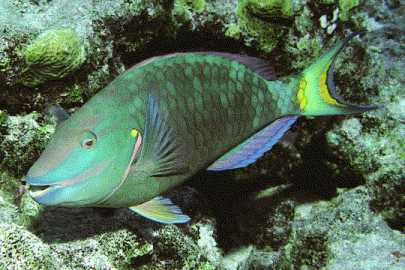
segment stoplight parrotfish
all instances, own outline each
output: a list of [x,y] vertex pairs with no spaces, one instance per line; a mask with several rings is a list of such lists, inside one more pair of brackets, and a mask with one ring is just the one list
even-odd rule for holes
[[54,107],[52,111],[60,121],[53,137],[43,153],[27,173],[26,180],[30,194],[40,204],[73,207],[127,207],[146,218],[162,223],[186,223],[190,218],[168,199],[159,195],[183,182],[203,168],[213,171],[220,171],[241,168],[253,163],[274,145],[296,120],[300,116],[338,115],[360,113],[377,107],[346,104],[336,93],[333,81],[333,65],[338,54],[351,37],[341,41],[301,73],[281,79],[276,79],[268,63],[258,58],[217,52],[178,53],[149,59],[136,65],[118,77],[86,103],[70,117],[61,109]]

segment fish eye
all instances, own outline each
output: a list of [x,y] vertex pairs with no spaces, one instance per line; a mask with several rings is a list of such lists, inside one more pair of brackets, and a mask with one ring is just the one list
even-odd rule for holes
[[90,149],[95,143],[96,142],[95,139],[86,139],[82,141],[82,147],[86,149]]
[[93,132],[89,131],[87,131],[84,135],[84,137],[82,141],[81,142],[81,147],[85,149],[89,149],[93,147],[96,143],[97,142],[97,138],[96,136]]

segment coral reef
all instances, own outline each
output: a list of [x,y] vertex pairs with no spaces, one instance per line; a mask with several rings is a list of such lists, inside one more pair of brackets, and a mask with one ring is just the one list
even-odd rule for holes
[[258,43],[259,48],[266,52],[271,52],[279,42],[282,36],[286,34],[288,28],[292,23],[292,18],[294,15],[294,1],[280,1],[268,0],[264,1],[250,0],[241,0],[238,4],[237,14],[240,28],[246,32],[250,41]]
[[191,9],[191,10],[196,12],[199,13],[203,11],[205,7],[205,0],[178,0],[176,1],[175,2],[175,8],[182,9]]
[[370,197],[366,188],[357,188],[350,191],[344,192],[330,202],[321,201],[316,203],[303,204],[296,208],[288,244],[282,248],[280,261],[276,268],[281,269],[287,268],[291,265],[298,269],[304,267],[311,269],[320,269],[324,266],[328,269],[399,269],[401,264],[393,254],[404,246],[405,237],[398,232],[391,230],[383,220],[372,212],[369,206]]
[[338,1],[340,12],[340,19],[344,21],[348,20],[350,15],[351,10],[356,7],[360,4],[360,1],[358,0],[340,0]]
[[[0,269],[367,269],[404,269],[405,253],[404,142],[405,101],[403,97],[405,60],[404,38],[405,24],[405,6],[399,1],[319,0],[315,1],[241,0],[175,0],[171,1],[119,0],[94,1],[88,0],[4,0],[0,5]],[[270,61],[279,77],[300,72],[338,39],[358,31],[368,31],[365,35],[356,37],[337,59],[334,76],[338,92],[350,102],[382,104],[383,108],[359,116],[310,119],[301,119],[273,150],[248,168],[222,173],[201,172],[183,186],[167,194],[193,219],[186,225],[157,225],[135,215],[127,209],[78,209],[41,207],[24,192],[21,179],[42,150],[54,131],[56,125],[46,114],[46,105],[59,103],[71,112],[80,106],[122,72],[141,60],[153,56],[177,51],[198,50],[224,51],[254,55]]]
[[54,131],[54,124],[49,121],[45,121],[39,122],[41,117],[39,113],[33,112],[23,116],[8,116],[4,122],[0,123],[0,127],[6,132],[0,132],[0,147],[2,150],[1,155],[0,168],[5,169],[17,176],[22,176],[30,166],[30,165],[38,156]]

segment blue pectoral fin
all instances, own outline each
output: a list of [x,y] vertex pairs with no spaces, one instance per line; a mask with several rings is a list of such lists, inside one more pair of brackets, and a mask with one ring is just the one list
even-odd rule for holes
[[160,110],[158,103],[152,95],[149,95],[147,117],[146,121],[143,147],[138,167],[144,166],[143,170],[150,172],[150,176],[158,177],[176,175],[185,171],[186,169],[186,159],[187,153],[186,149],[182,143],[180,143],[169,123],[168,118],[168,114],[166,111]]
[[189,221],[190,217],[182,213],[181,209],[176,205],[173,204],[170,199],[159,196],[151,200],[140,205],[131,207],[129,209],[146,218],[160,223],[167,224],[185,223]]
[[284,134],[291,126],[297,120],[298,116],[287,116],[276,120],[272,123],[227,153],[211,165],[209,166],[207,170],[212,171],[219,171],[236,169],[245,167],[253,163],[265,153],[270,150],[275,143],[277,143]]

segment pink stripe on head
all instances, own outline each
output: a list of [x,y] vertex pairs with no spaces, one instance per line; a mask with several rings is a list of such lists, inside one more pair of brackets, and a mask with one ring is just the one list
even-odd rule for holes
[[126,169],[122,178],[119,184],[111,191],[107,197],[103,199],[100,203],[102,203],[106,201],[123,185],[129,174],[131,169],[131,166],[134,161],[135,160],[140,149],[140,147],[142,143],[142,138],[141,134],[138,134],[138,135],[132,154]]
[[132,162],[134,161],[136,157],[142,143],[142,136],[139,134],[136,142],[134,148],[130,161],[128,165],[124,174],[124,180],[126,179],[130,171]]

